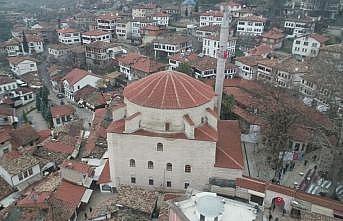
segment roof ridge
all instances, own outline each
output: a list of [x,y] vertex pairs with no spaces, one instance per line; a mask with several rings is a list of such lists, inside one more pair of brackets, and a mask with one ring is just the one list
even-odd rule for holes
[[218,150],[220,150],[222,152],[228,157],[237,165],[241,168],[243,169],[245,167],[242,165],[233,158],[221,148],[217,145]]

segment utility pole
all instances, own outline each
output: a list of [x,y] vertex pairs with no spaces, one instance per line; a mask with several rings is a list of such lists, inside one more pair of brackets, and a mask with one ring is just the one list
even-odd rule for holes
[[225,64],[228,57],[227,44],[228,39],[229,35],[230,17],[230,12],[227,7],[225,7],[223,13],[224,11],[223,22],[222,20],[220,35],[219,50],[217,54],[217,60],[216,77],[215,92],[217,96],[217,107],[218,115],[220,118],[223,89],[224,80],[225,76]]

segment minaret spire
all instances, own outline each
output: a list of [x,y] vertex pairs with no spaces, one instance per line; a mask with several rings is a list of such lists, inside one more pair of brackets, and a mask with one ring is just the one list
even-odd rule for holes
[[220,35],[219,50],[217,54],[217,62],[216,77],[215,92],[217,96],[217,106],[218,116],[220,116],[221,110],[222,97],[224,80],[225,76],[225,64],[228,56],[227,47],[227,43],[229,35],[230,17],[230,13],[229,8],[225,7],[223,12],[224,12],[223,20],[221,26]]

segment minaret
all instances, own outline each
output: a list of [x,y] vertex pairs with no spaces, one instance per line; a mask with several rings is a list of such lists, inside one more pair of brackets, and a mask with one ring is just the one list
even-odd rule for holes
[[215,92],[217,96],[217,106],[218,116],[220,117],[222,99],[223,87],[225,75],[225,64],[228,56],[227,47],[227,43],[229,35],[230,16],[230,12],[226,6],[224,9],[224,13],[223,20],[221,26],[220,35],[219,50],[217,54],[217,62],[216,77]]

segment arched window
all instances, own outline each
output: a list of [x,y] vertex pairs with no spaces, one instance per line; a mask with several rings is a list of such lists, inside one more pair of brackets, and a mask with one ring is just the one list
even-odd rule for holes
[[157,143],[157,151],[163,151],[163,144],[161,143]]
[[189,165],[185,165],[185,171],[186,173],[190,173],[191,171],[191,166]]
[[166,166],[166,170],[168,171],[172,171],[172,164],[171,163],[167,163]]
[[148,169],[153,169],[153,162],[152,161],[148,161]]
[[136,165],[135,164],[135,160],[134,159],[130,159],[130,167],[135,167]]

